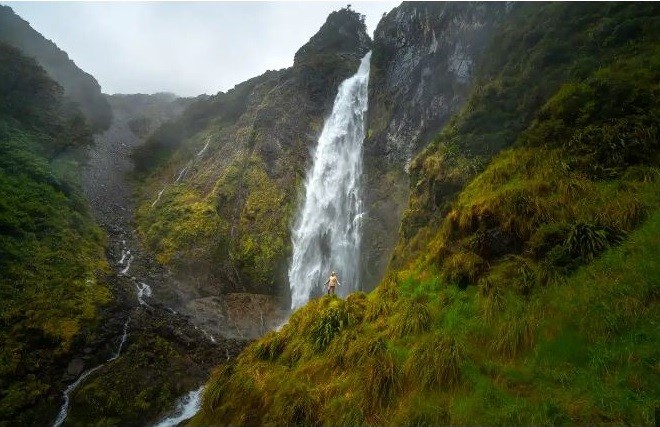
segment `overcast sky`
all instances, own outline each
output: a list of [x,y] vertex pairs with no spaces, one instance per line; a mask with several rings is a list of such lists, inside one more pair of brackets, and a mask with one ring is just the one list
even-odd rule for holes
[[[65,50],[78,66],[95,77],[105,93],[151,93],[167,91],[186,96],[225,91],[237,84],[270,69],[284,68],[292,65],[295,52],[317,32],[329,13],[345,6],[348,2],[169,2],[114,3],[69,2],[2,2],[11,7],[36,30]],[[371,35],[382,15],[397,6],[401,2],[350,2],[354,10],[365,15],[368,30]]]

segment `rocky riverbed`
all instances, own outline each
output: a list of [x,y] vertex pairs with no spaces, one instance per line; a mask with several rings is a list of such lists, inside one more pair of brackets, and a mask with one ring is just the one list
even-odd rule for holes
[[83,187],[97,221],[107,234],[107,258],[112,270],[106,278],[113,294],[113,303],[102,309],[100,320],[86,335],[68,365],[62,381],[63,389],[89,370],[100,366],[74,389],[70,390],[64,425],[84,425],[94,422],[118,422],[123,425],[142,425],[153,422],[173,408],[176,399],[203,383],[212,367],[237,355],[249,341],[281,323],[287,314],[273,297],[249,294],[211,295],[200,293],[200,285],[175,278],[166,267],[159,264],[142,246],[134,227],[134,181],[131,177],[132,170],[131,151],[143,141],[130,130],[131,112],[111,100],[114,112],[114,123],[105,133],[96,136],[95,146],[90,149],[88,163],[83,172]]

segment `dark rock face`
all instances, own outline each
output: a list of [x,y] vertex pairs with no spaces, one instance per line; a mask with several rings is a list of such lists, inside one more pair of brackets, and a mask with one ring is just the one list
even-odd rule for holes
[[395,244],[402,211],[406,206],[409,193],[407,167],[412,157],[420,151],[449,118],[463,106],[473,80],[473,70],[490,41],[494,30],[508,12],[505,3],[476,3],[415,2],[402,4],[382,19],[375,31],[370,86],[369,125],[368,136],[365,142],[365,188],[367,215],[365,222],[363,284],[369,290],[377,283],[386,267]]
[[359,15],[347,8],[331,13],[319,31],[311,38],[309,42],[300,48],[296,53],[294,59],[294,64],[296,65],[315,55],[333,53],[331,54],[365,55],[371,47],[371,41],[366,31],[364,23],[364,16]]
[[373,68],[374,78],[372,88],[372,111],[377,112],[384,107],[391,111],[384,123],[373,123],[374,134],[368,145],[372,151],[385,155],[389,162],[398,165],[407,163],[428,140],[429,136],[437,131],[451,115],[457,112],[464,102],[472,83],[474,66],[490,41],[494,29],[506,14],[505,3],[453,3],[425,2],[421,3],[406,3],[391,12],[380,22],[375,33]]
[[53,42],[45,38],[31,27],[28,23],[15,14],[9,6],[0,6],[0,41],[4,42],[21,50],[26,56],[34,58],[46,71],[50,77],[61,85],[64,89],[66,96],[78,104],[88,120],[93,130],[98,131],[108,129],[112,120],[112,112],[109,104],[101,92],[100,86],[94,77],[77,67],[64,51],[60,50]]

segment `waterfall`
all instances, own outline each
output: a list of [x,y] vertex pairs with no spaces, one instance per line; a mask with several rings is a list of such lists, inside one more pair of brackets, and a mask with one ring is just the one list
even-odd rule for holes
[[292,298],[292,309],[304,305],[316,289],[318,293],[332,271],[336,271],[341,285],[336,291],[342,296],[352,291],[359,290],[360,248],[362,206],[361,189],[362,161],[362,146],[365,135],[365,119],[368,103],[367,92],[371,52],[362,59],[356,74],[342,82],[339,88],[330,117],[326,120],[313,157],[313,165],[306,178],[304,202],[300,210],[292,233],[293,257],[288,274]]

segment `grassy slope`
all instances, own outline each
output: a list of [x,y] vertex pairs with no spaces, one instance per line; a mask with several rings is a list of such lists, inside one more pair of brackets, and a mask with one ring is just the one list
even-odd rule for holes
[[468,105],[413,164],[411,203],[402,227],[402,238],[387,278],[371,295],[354,294],[345,301],[327,297],[313,301],[293,315],[289,324],[255,343],[233,364],[220,366],[207,385],[202,412],[193,420],[193,425],[222,424],[434,425],[447,424],[653,423],[654,410],[660,403],[658,337],[660,190],[657,135],[660,56],[657,6],[633,4],[550,4],[519,8],[492,48],[493,61],[486,64]]
[[99,279],[107,268],[103,252],[104,235],[93,222],[81,193],[76,172],[80,167],[77,152],[79,146],[91,142],[90,132],[63,106],[62,91],[33,60],[22,57],[18,51],[0,44],[0,207],[0,343],[0,421],[11,419],[15,423],[35,423],[48,422],[40,417],[60,401],[57,390],[70,348],[84,325],[95,319],[97,307],[110,299],[107,287]]

